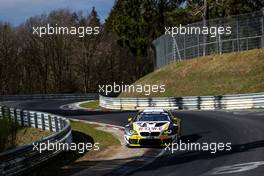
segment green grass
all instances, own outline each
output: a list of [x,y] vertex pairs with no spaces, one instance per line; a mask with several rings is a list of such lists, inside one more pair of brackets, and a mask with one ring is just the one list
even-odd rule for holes
[[10,120],[8,119],[1,119],[0,122],[0,152],[13,147],[17,144],[15,144],[16,134],[18,127],[19,126]]
[[79,105],[84,108],[97,109],[102,109],[102,107],[100,107],[99,102],[99,100],[93,100],[95,101],[91,101],[84,103],[83,103]]
[[[51,134],[51,132],[47,131],[43,131],[39,129],[33,128],[20,127],[16,124],[13,122],[9,120],[0,120],[0,152],[10,149],[14,148],[21,145],[29,144],[35,141],[43,138]],[[99,130],[96,129],[96,125],[93,125],[85,123],[71,121],[71,126],[73,131],[76,131],[86,135],[92,137],[93,141],[94,142],[98,142],[101,150],[109,146],[116,146],[120,145],[120,141],[114,137],[111,133],[109,133]]]
[[[84,153],[79,153],[78,150],[73,150],[66,152],[61,153],[52,159],[52,162],[47,162],[42,168],[38,168],[32,171],[33,175],[54,175],[55,172],[57,176],[68,175],[73,175],[101,163],[105,160],[104,157],[110,157],[116,155],[112,149],[113,148],[118,150],[120,143],[112,134],[105,132],[96,129],[96,125],[93,125],[81,122],[74,121],[70,121],[72,129],[72,142],[78,145],[78,144],[82,143],[86,144],[90,143],[99,142],[99,151],[92,150],[94,149],[84,151]],[[108,150],[103,150],[109,147],[111,148]],[[111,162],[110,160],[107,161]]]
[[39,140],[52,134],[52,132],[48,131],[44,131],[40,129],[35,128],[31,128],[23,127],[18,130],[17,135],[16,141],[17,145],[22,145],[29,144],[35,141]]
[[[166,93],[152,93],[150,97],[165,96],[190,96],[213,95],[218,95],[242,93],[264,92],[264,49],[257,49],[243,52],[218,55],[212,55],[194,59],[181,61],[174,64],[171,64],[145,76],[134,83],[135,84],[150,84],[165,85]],[[122,93],[120,97],[145,97],[144,93]]]
[[77,131],[92,137],[94,141],[94,142],[98,142],[100,146],[100,150],[109,146],[113,146],[118,145],[116,146],[120,145],[120,141],[116,138],[110,133],[109,133],[96,129],[96,125],[79,122],[73,121],[71,121],[71,124],[72,130]]
[[52,133],[48,131],[43,131],[39,129],[34,128],[30,128],[22,127],[19,126],[11,120],[4,119],[1,119],[0,122],[0,152],[17,147],[22,145],[29,144],[44,137],[45,137]]

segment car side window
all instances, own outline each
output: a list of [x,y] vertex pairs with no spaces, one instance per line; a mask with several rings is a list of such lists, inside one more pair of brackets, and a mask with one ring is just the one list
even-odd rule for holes
[[169,112],[168,111],[168,116],[170,121],[173,121],[173,115]]
[[137,120],[138,114],[135,116],[134,116],[132,121],[135,122],[139,121]]

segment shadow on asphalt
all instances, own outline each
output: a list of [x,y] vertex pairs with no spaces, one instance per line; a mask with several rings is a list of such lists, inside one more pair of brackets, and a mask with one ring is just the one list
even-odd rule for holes
[[183,164],[185,163],[192,162],[198,160],[209,160],[228,155],[230,155],[238,153],[247,152],[251,150],[264,147],[264,140],[261,140],[257,141],[235,145],[231,145],[232,149],[229,151],[218,151],[217,153],[213,154],[209,151],[186,151],[183,153],[175,152],[174,154],[170,154],[165,156],[161,156],[158,160],[154,161],[152,164],[145,167],[141,170],[147,171],[148,170],[157,170],[161,168],[166,167]]
[[[243,152],[262,147],[264,147],[264,140],[258,141],[237,145],[233,145],[231,151],[227,152],[219,152],[215,154],[211,154],[210,152],[195,152],[191,151],[180,154],[175,153],[174,155],[162,156],[151,164],[145,167],[138,170],[131,171],[128,175],[129,175],[141,170],[147,171],[148,170],[158,170],[159,168],[166,167],[173,165],[181,164],[203,159],[210,159],[233,154]],[[81,161],[76,163],[70,167],[66,168],[62,168],[64,161],[62,160],[66,160],[66,156],[56,160],[62,162],[58,165],[54,164],[54,161],[49,162],[55,165],[56,171],[51,168],[46,166],[42,167],[35,176],[43,176],[50,175],[65,176],[80,172],[85,169],[90,169],[88,168],[94,166],[100,162],[104,162],[112,166],[118,166],[118,168],[105,175],[106,176],[117,175],[123,171],[124,171],[124,168],[128,169],[128,167],[132,167],[136,164],[140,166],[140,162],[139,164],[132,161],[139,158],[138,157],[134,157],[123,159],[119,159],[106,161]],[[91,174],[87,173],[84,175],[93,175],[92,171]],[[50,169],[49,173],[45,171]],[[101,168],[102,170],[105,168]]]
[[[65,152],[60,154],[53,159],[33,170],[33,176],[48,176],[52,175],[61,176],[68,176],[79,172],[88,168],[96,165],[99,163],[103,162],[107,165],[108,164],[112,166],[115,165],[119,168],[113,171],[115,173],[110,173],[106,175],[110,175],[113,174],[115,175],[120,172],[119,169],[122,170],[122,167],[132,166],[132,168],[135,164],[133,160],[135,160],[139,158],[137,157],[132,157],[124,159],[118,159],[106,161],[102,160],[96,161],[82,161],[74,162],[86,154],[88,151],[84,152],[86,153],[80,154],[76,152]],[[94,141],[92,137],[77,131],[72,131],[73,141],[73,142],[78,143],[82,142],[87,143],[89,142],[94,143]],[[184,136],[183,135],[181,139],[187,141],[192,141],[192,142],[196,141],[202,137],[201,134],[204,133],[208,133],[206,132],[202,132],[198,134],[193,134]],[[165,147],[157,146],[142,146],[140,147],[129,147],[132,148],[145,148],[162,149]],[[128,163],[127,162],[132,164],[125,164],[123,163]]]
[[[57,156],[52,159],[48,161],[44,164],[34,169],[30,174],[30,175],[35,176],[46,176],[55,175],[57,176],[70,175],[80,171],[79,169],[77,170],[67,170],[63,169],[63,166],[69,165],[86,154],[86,153],[90,151],[85,150],[84,153],[79,153],[76,151],[69,151],[58,154]],[[72,130],[72,136],[73,142],[77,144],[80,143],[94,143],[94,141],[92,137],[80,132]],[[26,172],[25,176],[28,175]]]
[[[73,163],[75,161],[87,153],[89,151],[85,151],[85,153],[81,154],[74,152],[65,152],[60,154],[53,159],[48,161],[46,164],[42,165],[35,169],[31,173],[31,175],[36,176],[47,176],[51,175],[62,176],[66,176],[74,174],[103,162],[112,166],[117,166],[119,167],[106,175],[116,175],[119,173],[125,168],[135,165],[134,159],[135,161],[139,157],[134,157],[122,159],[118,159],[105,161],[104,160],[92,161],[80,161]],[[236,145],[232,145],[232,151],[219,151],[213,155],[210,151],[194,151],[176,152],[172,154],[165,155],[160,157],[152,163],[140,169],[145,171],[150,170],[157,170],[164,167],[173,166],[182,164],[198,160],[209,160],[227,155],[231,155],[237,153],[246,152],[253,149],[260,148],[264,147],[264,140],[259,140],[261,141],[257,141]],[[74,143],[84,142],[89,143],[87,142],[95,143],[92,137],[82,133],[75,131],[72,132]],[[186,143],[195,142],[202,138],[203,134],[207,134],[211,132],[209,131],[199,133],[181,136],[181,140]],[[148,146],[146,148],[161,148],[163,147]],[[138,171],[136,170],[130,173],[132,174]],[[105,168],[101,168],[102,170]]]

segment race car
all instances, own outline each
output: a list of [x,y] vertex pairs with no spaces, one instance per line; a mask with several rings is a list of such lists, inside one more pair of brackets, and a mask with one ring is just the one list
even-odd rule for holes
[[147,109],[138,112],[134,118],[128,118],[129,123],[125,126],[124,139],[126,145],[130,147],[135,146],[141,146],[154,145],[163,146],[167,143],[171,143],[177,141],[181,134],[181,120],[173,116],[171,112],[166,110],[160,109]]

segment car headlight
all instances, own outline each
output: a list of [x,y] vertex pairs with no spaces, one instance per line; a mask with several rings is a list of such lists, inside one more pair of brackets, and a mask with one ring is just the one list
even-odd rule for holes
[[166,130],[162,133],[166,135],[171,135],[172,134],[172,130],[170,129]]
[[126,130],[126,134],[133,136],[131,135],[137,135],[138,134],[137,131],[136,131],[132,129],[128,130]]

